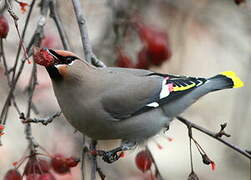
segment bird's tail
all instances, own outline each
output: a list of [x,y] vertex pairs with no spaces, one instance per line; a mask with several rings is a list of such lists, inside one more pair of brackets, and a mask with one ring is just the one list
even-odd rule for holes
[[201,97],[211,92],[228,88],[238,88],[243,86],[244,84],[240,79],[234,72],[230,71],[226,71],[219,74],[213,77],[206,79],[205,83],[201,85],[194,88],[193,90],[182,96],[177,97],[176,99],[168,103],[164,106],[163,107],[164,112],[170,117],[174,117],[180,114],[181,113],[188,107],[196,101]]
[[211,91],[214,90],[219,90],[229,88],[238,88],[243,86],[244,84],[240,79],[235,73],[235,72],[230,71],[226,71],[221,73],[220,73],[217,75],[208,79],[210,83],[213,87],[210,88],[212,88]]

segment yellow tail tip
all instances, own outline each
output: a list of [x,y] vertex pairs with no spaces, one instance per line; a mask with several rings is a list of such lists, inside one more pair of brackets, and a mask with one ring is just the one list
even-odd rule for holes
[[235,72],[231,71],[227,71],[220,73],[220,74],[225,76],[231,79],[232,79],[233,83],[234,83],[233,88],[239,88],[244,86],[243,80],[242,82],[241,79],[237,76]]

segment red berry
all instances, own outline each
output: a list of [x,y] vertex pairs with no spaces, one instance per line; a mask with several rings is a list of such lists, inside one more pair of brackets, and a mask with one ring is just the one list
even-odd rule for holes
[[119,67],[129,68],[133,68],[133,66],[134,66],[132,61],[130,57],[129,57],[120,49],[118,49],[117,65]]
[[137,63],[135,67],[141,69],[148,69],[150,65],[147,55],[147,50],[146,48],[142,48],[140,52],[139,50],[138,56]]
[[65,160],[68,167],[71,167],[69,168],[77,166],[80,161],[80,159],[75,157],[71,157],[69,158],[68,158]]
[[171,50],[169,46],[169,43],[168,34],[150,26],[148,26],[142,23],[136,23],[135,26],[136,24],[137,31],[142,41],[143,42],[144,42],[147,53],[148,58],[151,62],[152,64],[157,65],[161,65],[163,62],[171,57]]
[[41,175],[40,175],[38,179],[39,180],[56,180],[56,178],[50,173],[46,173]]
[[30,158],[25,167],[24,172],[25,175],[36,174],[34,173],[38,174],[41,174],[48,173],[50,169],[50,165],[48,161],[44,159],[38,158],[35,156],[34,156]]
[[210,164],[211,165],[211,169],[214,171],[216,167],[216,165],[212,160]]
[[53,56],[49,53],[47,49],[35,47],[34,49],[33,56],[35,63],[39,64],[46,67],[53,65],[55,62],[55,60]]
[[7,20],[4,16],[0,15],[0,38],[6,38],[9,31],[9,25]]
[[144,172],[150,169],[153,161],[152,160],[150,153],[146,150],[143,150],[139,152],[136,156],[135,161],[138,168],[139,169],[143,172]]
[[41,176],[38,174],[30,174],[26,176],[26,180],[39,180],[37,179]]
[[17,169],[12,169],[8,171],[4,177],[4,180],[22,180],[22,176],[21,175],[18,171]]
[[60,154],[56,154],[55,156],[54,154],[54,158],[53,156],[51,160],[51,165],[54,171],[58,173],[59,174],[65,174],[69,172],[70,171],[70,167],[68,166],[66,162],[66,158],[62,155]]
[[4,125],[0,124],[0,131],[3,131],[5,127]]

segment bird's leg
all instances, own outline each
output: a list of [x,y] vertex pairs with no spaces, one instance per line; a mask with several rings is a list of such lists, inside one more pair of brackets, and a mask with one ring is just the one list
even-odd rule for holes
[[98,156],[102,156],[102,158],[105,162],[110,163],[112,163],[118,160],[121,156],[121,155],[117,153],[120,152],[121,152],[129,150],[133,148],[136,144],[136,142],[122,141],[121,145],[118,147],[109,151],[107,151],[97,150],[96,153]]

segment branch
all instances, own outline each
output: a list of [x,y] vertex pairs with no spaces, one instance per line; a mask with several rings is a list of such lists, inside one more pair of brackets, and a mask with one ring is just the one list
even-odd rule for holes
[[[29,23],[30,21],[31,14],[35,3],[36,1],[37,0],[33,0],[31,4],[30,5],[29,11],[25,21],[25,23],[22,33],[21,38],[23,41],[25,37],[27,30],[26,32]],[[18,48],[16,57],[13,67],[10,69],[13,70],[12,80],[14,79],[16,71],[16,66],[17,68],[18,61],[20,54],[21,50],[21,46],[22,42],[20,42]]]
[[158,178],[162,180],[163,179],[162,175],[161,175],[159,170],[158,165],[156,162],[154,157],[149,147],[148,146],[147,144],[146,149],[148,152],[149,152],[155,168],[156,173],[155,171],[155,175],[157,179]]
[[[97,164],[97,162],[96,155],[91,155],[92,166],[91,169],[92,169],[91,174],[91,180],[95,180],[96,178]],[[90,148],[90,151],[96,150],[97,141],[95,140],[91,140],[90,146],[89,150]]]
[[56,8],[55,9],[56,4],[55,0],[52,0],[50,3],[50,16],[54,21],[58,30],[58,32],[60,36],[63,46],[65,50],[70,50],[70,47],[68,38],[65,32],[65,30],[63,26],[63,24],[59,15]]
[[88,62],[89,62],[98,67],[105,67],[105,64],[98,59],[94,54],[92,50],[92,49],[89,38],[88,34],[87,23],[86,19],[84,15],[85,14],[80,12],[85,12],[81,9],[81,5],[79,0],[72,0],[73,6],[74,6],[74,10],[77,20],[79,26],[82,43],[83,48],[85,56],[85,60]]
[[52,122],[55,118],[60,116],[61,114],[61,112],[58,112],[48,117],[42,118],[25,118],[23,113],[21,114],[20,119],[22,119],[22,122],[25,123],[40,123],[46,126],[47,125]]
[[179,117],[176,117],[179,121],[183,123],[189,128],[193,128],[198,130],[219,141],[232,149],[250,159],[251,159],[251,154],[250,154],[245,150],[244,150],[239,147],[228,142],[224,140],[220,137],[219,137],[218,133],[215,133],[208,130],[200,126],[189,121],[182,117],[178,116]]

